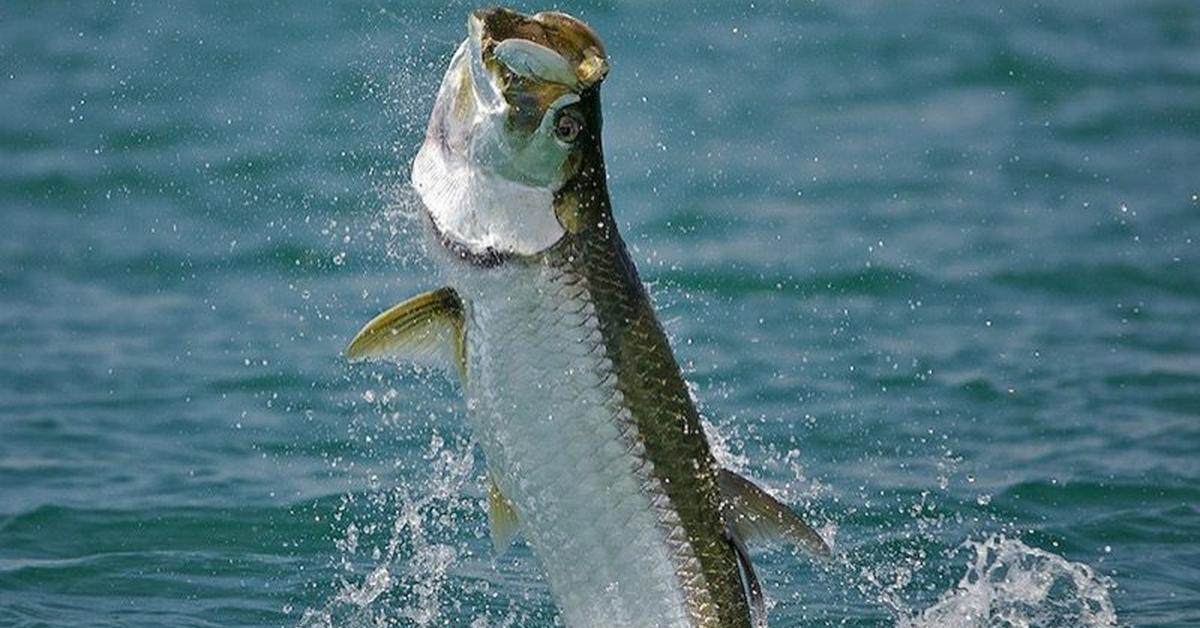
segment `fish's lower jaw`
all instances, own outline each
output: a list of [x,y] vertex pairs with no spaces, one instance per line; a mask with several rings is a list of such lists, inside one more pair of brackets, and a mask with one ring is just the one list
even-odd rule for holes
[[494,110],[503,106],[504,100],[489,71],[483,66],[482,44],[484,24],[477,11],[468,18],[468,37],[464,44],[469,55],[467,68],[474,84],[474,93],[478,101],[485,109]]
[[566,233],[555,214],[553,190],[523,185],[477,168],[449,153],[437,141],[426,140],[413,163],[412,184],[441,236],[475,256],[508,255],[533,256],[554,246]]

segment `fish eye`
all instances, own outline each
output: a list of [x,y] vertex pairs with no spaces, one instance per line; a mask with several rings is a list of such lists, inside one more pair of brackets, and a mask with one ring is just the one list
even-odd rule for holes
[[555,123],[554,132],[555,136],[560,140],[566,143],[571,143],[575,141],[582,130],[583,124],[576,115],[565,111],[560,113]]

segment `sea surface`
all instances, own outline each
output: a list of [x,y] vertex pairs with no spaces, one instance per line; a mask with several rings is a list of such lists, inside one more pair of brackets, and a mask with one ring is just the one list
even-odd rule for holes
[[[1090,2],[745,1],[686,4],[648,1],[551,4],[588,20],[606,40],[612,68],[603,90],[608,167],[617,216],[727,464],[759,480],[821,528],[837,554],[827,563],[771,545],[752,550],[771,603],[771,626],[1200,626],[1200,4],[1182,0],[1097,0]],[[438,83],[472,7],[460,2],[43,2],[11,0],[0,5],[0,626],[555,626],[560,622],[536,561],[523,543],[496,557],[485,528],[482,454],[473,445],[456,385],[442,374],[385,365],[348,365],[339,353],[364,321],[402,298],[436,286],[415,225],[407,175]]]

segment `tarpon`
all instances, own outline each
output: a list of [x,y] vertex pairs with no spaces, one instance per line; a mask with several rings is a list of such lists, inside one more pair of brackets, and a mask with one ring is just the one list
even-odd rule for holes
[[485,454],[489,478],[488,509],[493,542],[501,552],[520,531],[541,564],[566,626],[742,627],[766,624],[762,595],[744,543],[769,537],[794,542],[822,556],[830,551],[819,535],[787,507],[747,479],[718,465],[709,445],[700,416],[651,301],[620,236],[611,209],[601,143],[600,85],[610,68],[603,44],[588,25],[563,13],[545,12],[530,16],[503,9],[477,11],[468,17],[468,37],[456,50],[439,89],[425,139],[412,166],[412,185],[419,197],[449,284],[401,303],[368,322],[346,349],[351,359],[417,360],[444,354],[461,377],[473,433]]

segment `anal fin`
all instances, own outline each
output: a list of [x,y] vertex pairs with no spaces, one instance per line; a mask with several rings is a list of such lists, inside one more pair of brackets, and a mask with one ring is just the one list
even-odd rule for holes
[[722,494],[722,511],[733,535],[738,542],[769,541],[783,541],[796,544],[819,556],[826,557],[830,554],[830,549],[820,534],[786,505],[749,480],[729,470],[721,469],[717,475]]
[[352,360],[387,359],[419,363],[434,361],[440,355],[446,355],[447,348],[456,369],[465,381],[466,373],[465,327],[462,301],[453,289],[444,287],[414,297],[394,306],[375,317],[358,332],[345,351],[345,355]]
[[488,518],[491,537],[495,549],[498,555],[503,555],[511,544],[517,533],[519,526],[519,519],[516,511],[509,500],[504,495],[497,484],[494,478],[489,475],[488,480]]

